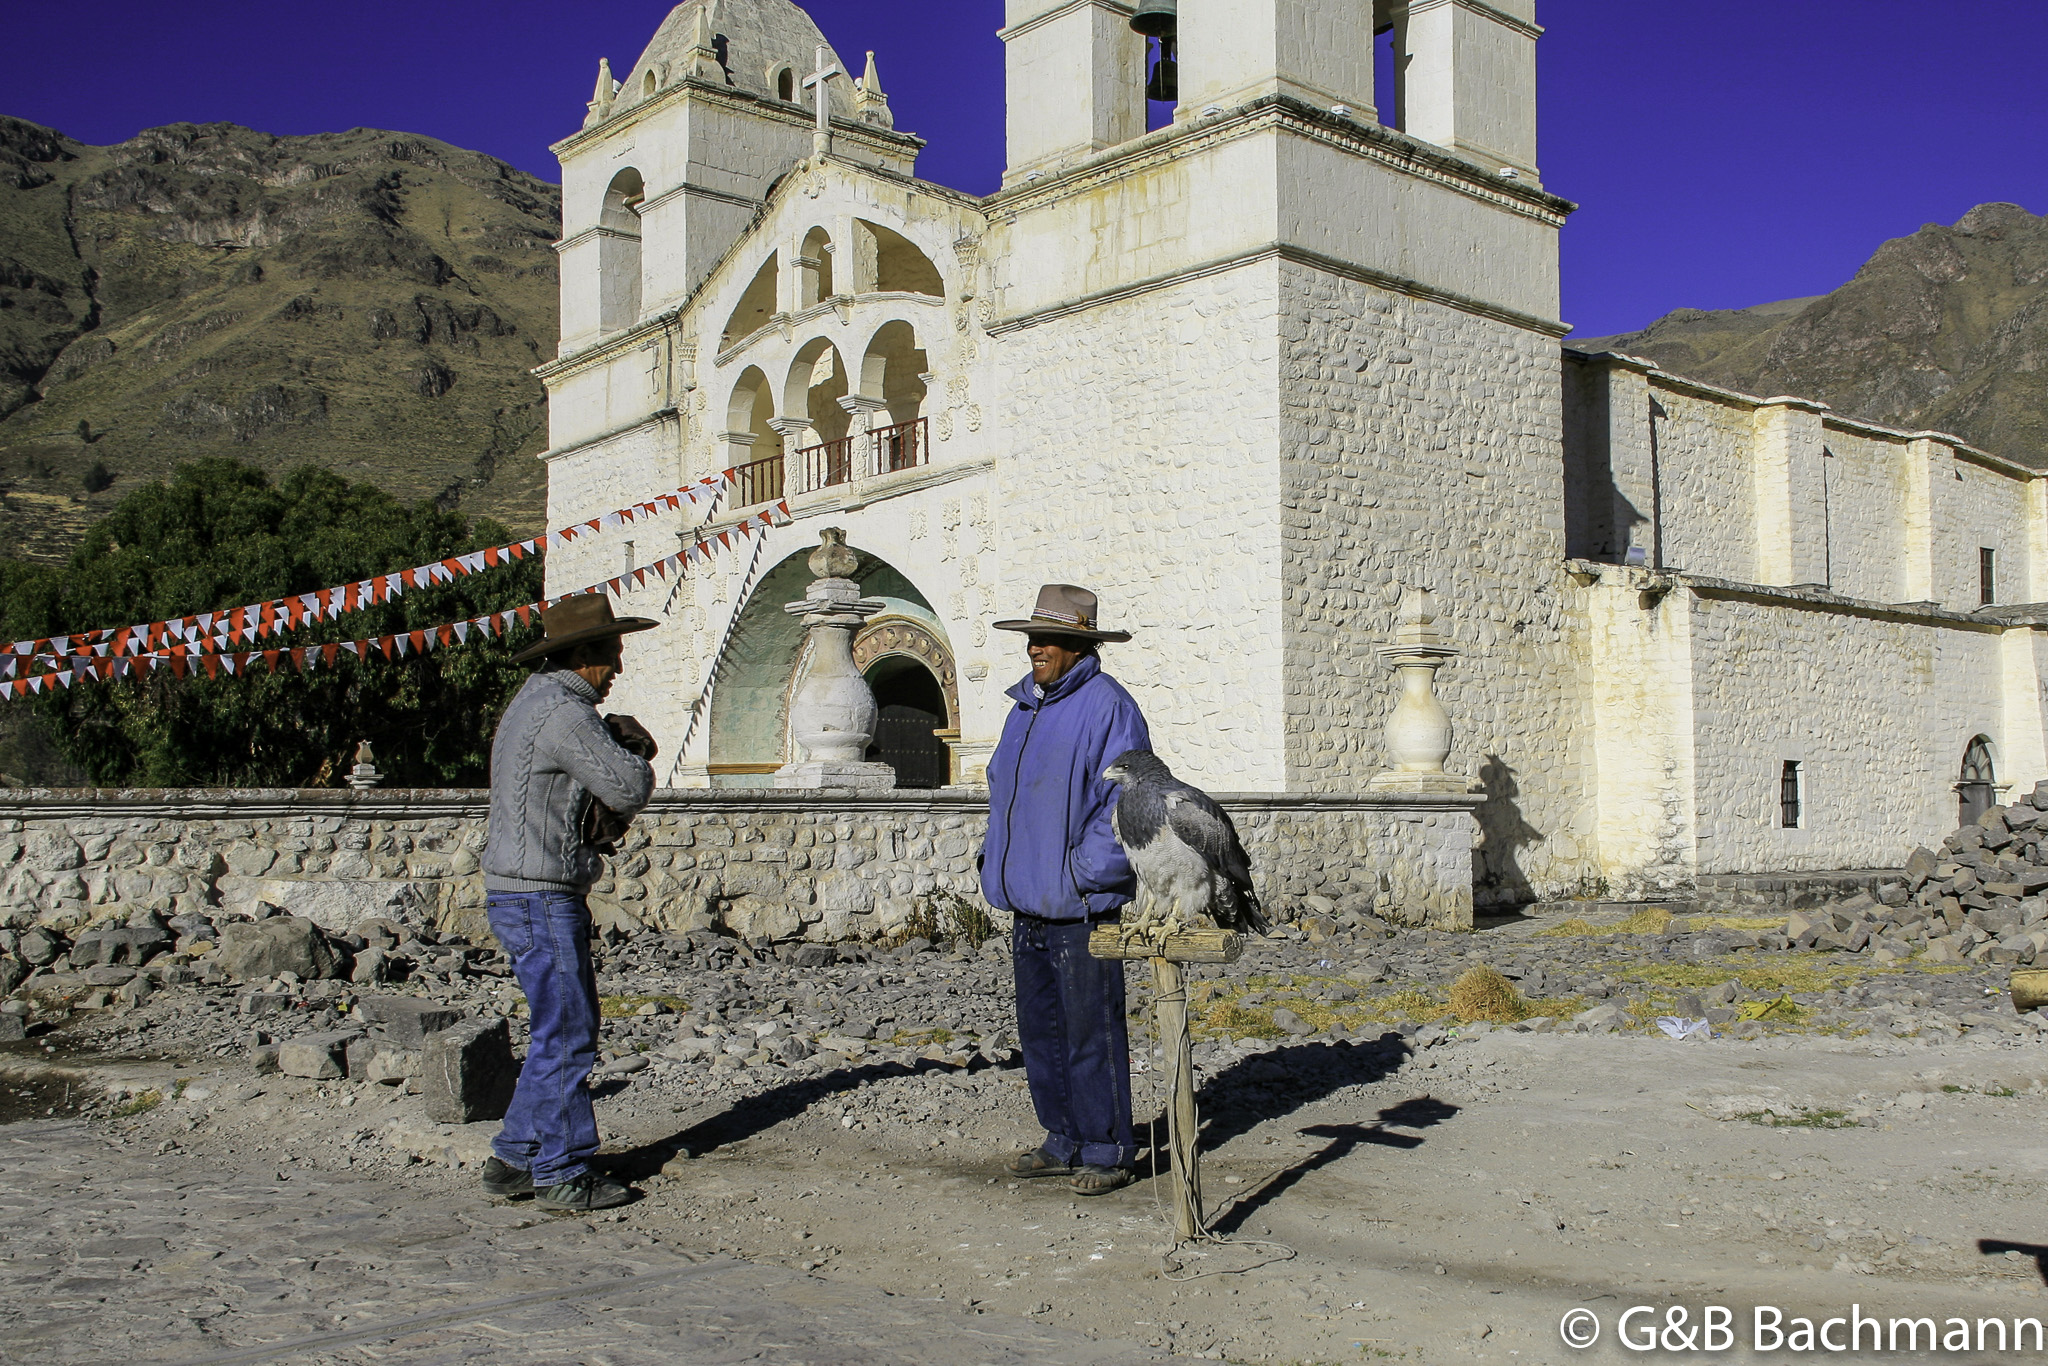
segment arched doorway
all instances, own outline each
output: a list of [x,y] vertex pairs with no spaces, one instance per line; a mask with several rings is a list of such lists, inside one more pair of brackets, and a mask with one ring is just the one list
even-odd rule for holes
[[937,733],[947,726],[946,700],[938,679],[924,666],[903,656],[889,656],[865,671],[879,708],[877,731],[866,757],[871,761],[887,763],[895,770],[897,789],[932,789],[947,785],[951,778],[951,749]]
[[878,731],[868,756],[871,760],[889,763],[898,773],[897,787],[932,788],[948,785],[953,779],[951,740],[958,738],[959,711],[956,668],[950,651],[939,634],[935,618],[927,620],[928,608],[890,612],[871,621],[853,643],[854,661],[872,686],[880,711]]
[[1980,734],[1971,740],[1966,749],[1956,790],[1959,804],[1959,825],[1972,825],[1996,803],[1994,764],[1990,739]]
[[[804,674],[805,635],[801,622],[782,609],[784,604],[802,597],[813,579],[806,562],[814,546],[805,546],[773,565],[741,609],[716,670],[708,704],[706,774],[712,787],[768,785],[776,768],[798,755],[788,736],[788,705]],[[926,756],[908,777],[925,784],[941,785],[950,780],[951,753],[946,741],[956,737],[959,714],[956,669],[938,617],[925,595],[891,565],[862,550],[856,577],[864,596],[879,598],[888,606],[856,638],[853,657],[883,705],[907,708],[890,719],[907,732],[924,723],[924,732],[899,737],[900,743]],[[899,676],[908,667],[919,669],[938,691],[937,703],[916,678]],[[935,727],[924,720],[935,713],[940,719]],[[933,745],[939,757],[934,778]]]

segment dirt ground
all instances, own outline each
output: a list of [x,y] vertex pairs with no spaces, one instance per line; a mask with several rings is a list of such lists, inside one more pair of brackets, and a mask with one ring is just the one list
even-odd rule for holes
[[[663,1084],[650,1069],[599,1084],[608,1163],[644,1188],[645,1200],[599,1220],[692,1255],[722,1253],[832,1282],[1080,1332],[1110,1350],[1249,1362],[1330,1363],[1383,1360],[1551,1363],[1678,1357],[1709,1305],[1732,1310],[1735,1349],[1712,1360],[1912,1359],[1901,1349],[1751,1353],[1756,1305],[1795,1320],[1922,1318],[1970,1340],[1942,1361],[2035,1360],[1977,1323],[2048,1318],[2048,1215],[2039,1196],[2048,1153],[2039,1125],[2048,1054],[2031,1029],[1930,1029],[1812,1029],[1679,1042],[1654,1032],[1340,1030],[1203,1050],[1204,1166],[1214,1240],[1173,1249],[1158,1180],[1095,1199],[1002,1176],[1000,1160],[1037,1139],[1020,1069],[897,1057],[815,1064],[778,1080],[756,1068]],[[168,1170],[362,1173],[405,1201],[482,1205],[473,1174],[496,1125],[433,1126],[403,1089],[255,1074],[238,1058],[77,1054],[88,1036],[62,1029],[4,1047],[13,1070],[0,1120],[65,1111],[53,1085],[104,1096],[91,1121],[115,1146],[153,1151]],[[1458,940],[1438,950],[1452,962],[1508,955],[1526,926]],[[1560,1323],[1577,1308],[1598,1317],[1600,1336],[1583,1351],[1565,1344]],[[1141,1121],[1164,1104],[1156,1073],[1136,1076]],[[960,979],[999,988],[1002,972],[960,962]],[[1630,1349],[1644,1331],[1666,1333],[1655,1354]]]

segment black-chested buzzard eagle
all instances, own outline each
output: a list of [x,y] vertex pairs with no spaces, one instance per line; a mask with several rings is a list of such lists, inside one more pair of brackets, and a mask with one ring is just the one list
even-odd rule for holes
[[1139,878],[1138,916],[1122,925],[1127,937],[1188,929],[1203,915],[1223,929],[1263,934],[1271,928],[1254,893],[1248,858],[1230,816],[1207,794],[1175,778],[1166,764],[1149,750],[1131,750],[1118,757],[1104,772],[1104,778],[1121,786],[1113,813],[1113,828]]

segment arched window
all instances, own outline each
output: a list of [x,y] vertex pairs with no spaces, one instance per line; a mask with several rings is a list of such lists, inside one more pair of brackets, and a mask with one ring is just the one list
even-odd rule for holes
[[779,100],[786,103],[795,103],[795,74],[789,66],[782,66],[777,69],[773,78],[773,87]]
[[1967,826],[1974,823],[1996,803],[1995,788],[1995,773],[1991,743],[1988,737],[1979,734],[1971,740],[1966,748],[1956,788],[1959,806],[1959,824]]
[[651,69],[645,73],[643,81],[643,97],[650,97],[657,93],[658,85],[656,73]]
[[801,418],[808,423],[808,443],[794,451],[791,466],[792,492],[808,492],[849,482],[853,476],[856,442],[849,433],[851,413],[838,401],[850,392],[845,363],[836,347],[824,338],[814,338],[796,353],[785,385],[782,412],[785,417]]
[[943,280],[937,267],[915,243],[888,228],[861,220],[862,226],[873,236],[875,251],[876,289],[883,292],[907,292],[943,297],[945,292]]
[[731,459],[738,476],[732,500],[735,507],[774,501],[784,495],[783,441],[770,420],[775,416],[773,385],[759,367],[749,365],[738,381],[728,404],[727,431],[732,444]]
[[720,342],[721,351],[728,349],[766,324],[776,314],[779,267],[779,256],[772,253],[759,269],[726,323]]
[[863,396],[881,400],[888,410],[890,422],[896,424],[911,422],[920,416],[926,389],[922,376],[930,367],[927,352],[920,347],[913,327],[906,321],[892,320],[879,328],[871,340],[863,360],[860,391]]
[[833,296],[836,291],[833,242],[823,227],[815,227],[804,237],[799,262],[797,309],[808,308]]
[[637,169],[627,168],[617,173],[605,193],[600,220],[599,261],[599,310],[601,330],[616,331],[638,322],[642,293],[641,220],[638,212],[645,197],[644,183]]

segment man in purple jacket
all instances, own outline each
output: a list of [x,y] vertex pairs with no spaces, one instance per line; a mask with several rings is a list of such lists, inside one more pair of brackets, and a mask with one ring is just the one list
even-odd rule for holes
[[1007,1170],[1016,1177],[1064,1177],[1076,1195],[1101,1195],[1129,1183],[1136,1152],[1132,1126],[1123,962],[1092,958],[1086,945],[1093,925],[1114,920],[1136,892],[1136,876],[1111,828],[1116,788],[1101,775],[1110,762],[1128,750],[1152,748],[1145,720],[1131,695],[1100,669],[1098,643],[1129,641],[1129,633],[1098,629],[1096,595],[1074,585],[1043,586],[1031,618],[996,622],[996,628],[1025,634],[1032,673],[1007,692],[1016,701],[988,767],[992,811],[980,872],[987,902],[1012,913],[1019,1037],[1036,1114],[1047,1133],[1042,1144],[1010,1159]]

